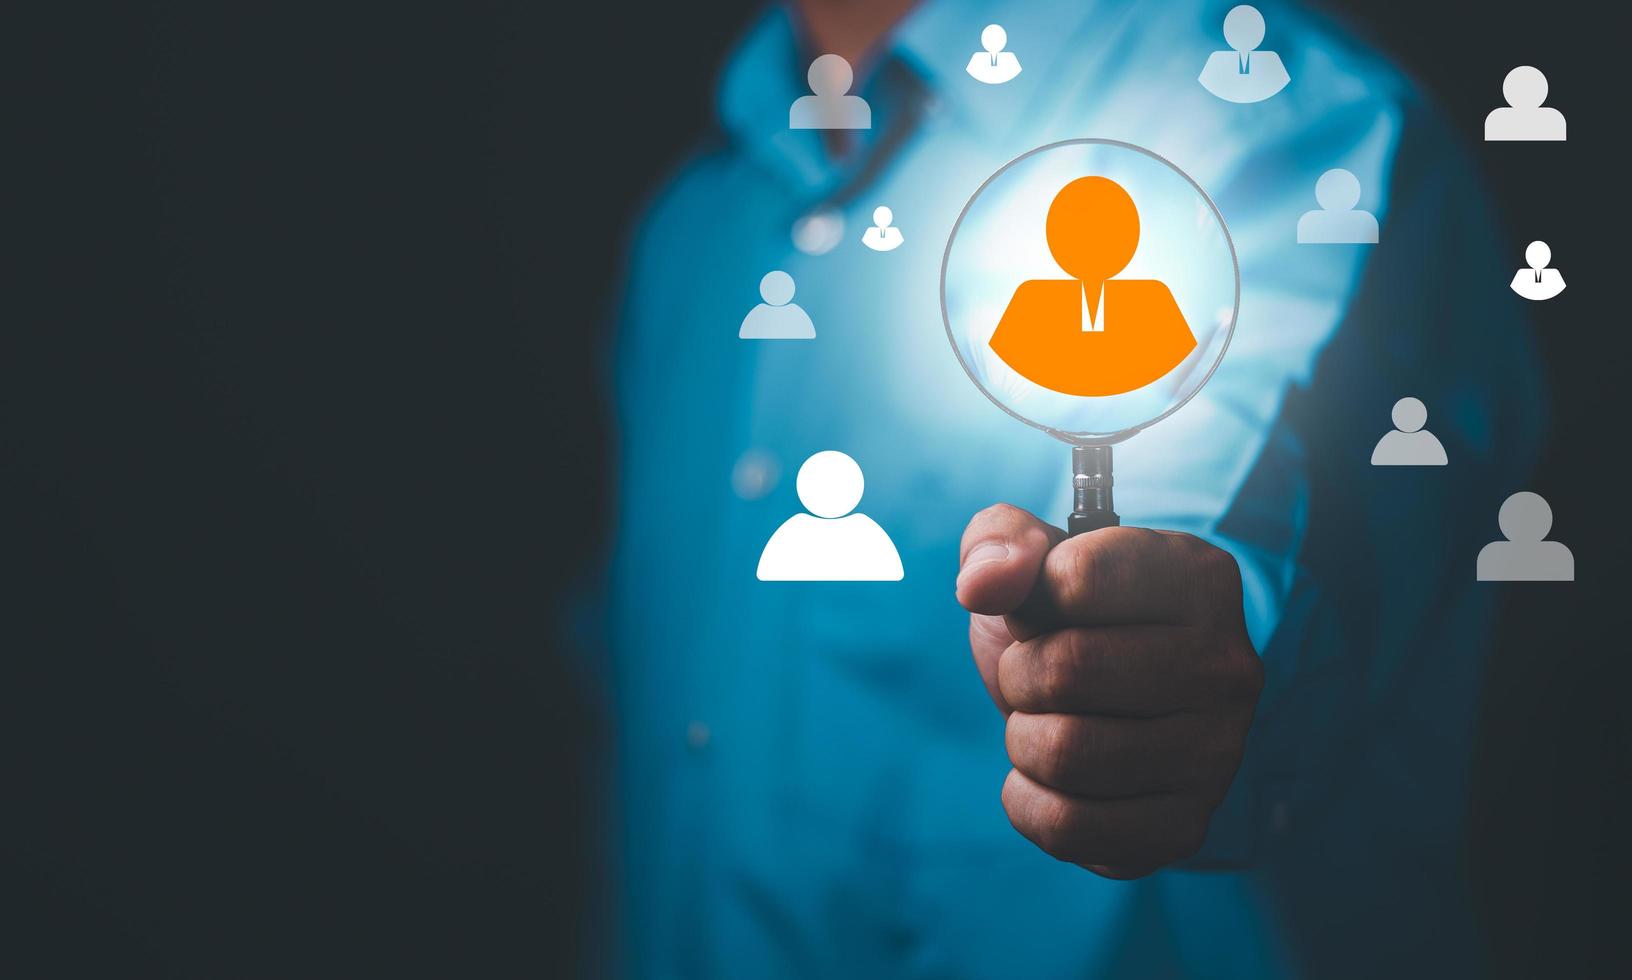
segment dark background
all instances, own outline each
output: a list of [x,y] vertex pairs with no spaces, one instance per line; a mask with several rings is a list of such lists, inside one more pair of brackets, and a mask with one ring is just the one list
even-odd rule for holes
[[[19,245],[0,362],[6,536],[0,866],[6,898],[0,972],[26,976],[552,975],[593,945],[584,924],[598,904],[593,798],[611,727],[562,643],[554,599],[598,560],[612,488],[603,390],[589,364],[604,348],[620,249],[640,202],[708,121],[715,68],[754,5],[735,1],[669,5],[281,5],[253,14],[229,5],[136,3],[24,25],[7,40],[20,167],[12,193]],[[1323,4],[1422,80],[1470,142],[1504,214],[1515,267],[1528,240],[1547,239],[1571,288],[1534,316],[1554,403],[1547,461],[1530,486],[1546,495],[1578,563],[1576,584],[1510,591],[1488,681],[1467,864],[1491,933],[1488,972],[1499,977],[1602,975],[1625,901],[1626,668],[1623,378],[1629,352],[1624,286],[1625,23],[1584,3]],[[1524,62],[1542,67],[1571,128],[1567,144],[1478,144],[1506,70]]]

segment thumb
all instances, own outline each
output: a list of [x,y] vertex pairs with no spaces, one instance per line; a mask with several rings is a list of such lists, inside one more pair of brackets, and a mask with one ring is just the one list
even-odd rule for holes
[[960,604],[972,613],[1000,616],[1013,612],[1031,592],[1050,549],[1066,536],[1064,531],[1045,523],[1027,511],[1005,504],[997,504],[976,514],[964,532],[960,550],[960,568],[956,585],[956,595]]

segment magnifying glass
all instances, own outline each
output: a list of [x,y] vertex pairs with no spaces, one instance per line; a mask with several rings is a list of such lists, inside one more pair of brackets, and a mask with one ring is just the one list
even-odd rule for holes
[[992,402],[1012,416],[1072,445],[1073,506],[1067,529],[1073,535],[1120,523],[1113,501],[1112,447],[1176,412],[1203,387],[1225,356],[1241,305],[1239,262],[1222,214],[1200,184],[1166,158],[1146,148],[1116,140],[1083,138],[1046,144],[1013,159],[984,181],[963,208],[949,236],[940,273],[941,309],[949,340],[967,375]]

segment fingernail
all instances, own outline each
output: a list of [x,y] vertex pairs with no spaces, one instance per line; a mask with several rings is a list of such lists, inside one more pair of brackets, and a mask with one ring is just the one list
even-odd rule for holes
[[966,557],[958,575],[958,581],[960,585],[967,574],[976,567],[990,562],[1003,560],[1010,556],[1010,548],[1005,544],[993,542],[988,542],[979,545],[972,549]]

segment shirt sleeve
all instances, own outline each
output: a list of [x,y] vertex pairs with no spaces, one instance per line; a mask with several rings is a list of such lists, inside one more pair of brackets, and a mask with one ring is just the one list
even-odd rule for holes
[[[1283,247],[1262,239],[1249,221],[1241,249],[1243,296],[1236,337],[1217,374],[1189,406],[1131,442],[1117,460],[1118,496],[1128,501],[1124,522],[1192,532],[1230,552],[1240,564],[1248,631],[1266,666],[1259,718],[1279,718],[1275,725],[1256,724],[1242,771],[1214,818],[1206,846],[1189,867],[1235,867],[1251,859],[1257,837],[1277,816],[1263,786],[1324,771],[1341,780],[1335,747],[1352,740],[1383,696],[1424,656],[1478,657],[1470,623],[1459,635],[1464,642],[1437,648],[1414,639],[1441,629],[1448,609],[1469,620],[1483,619],[1467,601],[1476,547],[1493,532],[1496,507],[1534,465],[1543,428],[1542,399],[1523,313],[1503,292],[1507,271],[1489,206],[1464,155],[1430,111],[1414,104],[1381,111],[1352,146],[1333,155],[1374,188],[1384,231],[1378,246],[1297,246],[1287,225]],[[1402,468],[1369,466],[1371,447],[1392,428],[1389,409],[1407,395],[1429,406],[1429,428],[1448,449],[1451,465],[1414,476]]]
[[1322,352],[1338,332],[1366,273],[1374,245],[1298,245],[1294,234],[1299,215],[1314,206],[1313,186],[1323,167],[1340,165],[1356,174],[1365,190],[1360,204],[1386,221],[1402,111],[1392,104],[1370,99],[1337,111],[1314,146],[1301,128],[1240,158],[1229,177],[1216,188],[1216,200],[1230,228],[1240,265],[1241,303],[1228,350],[1211,380],[1179,411],[1138,435],[1116,454],[1116,489],[1125,522],[1195,533],[1232,552],[1242,567],[1246,620],[1255,648],[1263,652],[1276,630],[1294,578],[1309,496],[1296,436],[1278,424],[1288,397],[1309,383]]

